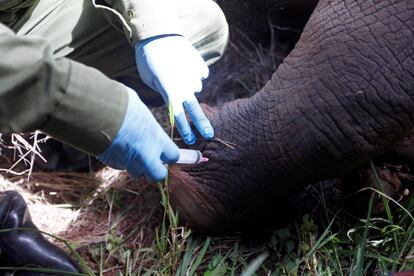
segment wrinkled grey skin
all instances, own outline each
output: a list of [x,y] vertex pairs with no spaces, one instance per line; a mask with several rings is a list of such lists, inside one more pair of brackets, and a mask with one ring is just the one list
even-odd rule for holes
[[307,184],[338,176],[391,149],[414,128],[414,0],[357,1],[353,0],[321,0],[307,24],[297,45],[280,66],[265,87],[251,98],[234,101],[218,109],[206,109],[220,141],[200,142],[196,145],[211,160],[207,163],[192,167],[174,167],[170,181],[170,194],[173,205],[179,209],[182,219],[196,230],[204,232],[220,232],[247,226],[271,209],[276,219],[277,213],[286,211],[273,208],[275,203],[295,193]]

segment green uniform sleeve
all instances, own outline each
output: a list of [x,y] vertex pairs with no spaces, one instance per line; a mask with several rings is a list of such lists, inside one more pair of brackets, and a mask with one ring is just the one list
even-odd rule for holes
[[103,74],[96,70],[65,58],[55,59],[46,41],[41,38],[17,36],[12,31],[0,23],[0,133],[30,132],[36,130],[42,130],[57,139],[70,144],[79,149],[94,155],[103,152],[110,143],[119,129],[126,111],[128,98],[125,86],[108,78]]
[[139,41],[154,36],[166,34],[183,34],[182,27],[177,14],[176,4],[176,0],[93,0],[95,7],[102,9],[107,18],[113,26],[123,30],[132,45],[134,45]]

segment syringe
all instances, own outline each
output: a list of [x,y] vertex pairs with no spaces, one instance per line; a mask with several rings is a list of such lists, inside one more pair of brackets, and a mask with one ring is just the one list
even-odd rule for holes
[[198,164],[209,161],[209,159],[205,157],[202,156],[201,152],[197,150],[183,149],[179,149],[180,155],[180,156],[177,162],[175,163],[180,164]]

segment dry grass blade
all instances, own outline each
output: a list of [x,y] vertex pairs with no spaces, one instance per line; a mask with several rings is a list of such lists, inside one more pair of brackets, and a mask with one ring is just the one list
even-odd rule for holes
[[[21,134],[12,134],[10,142],[13,145],[9,146],[5,146],[2,142],[0,146],[5,148],[14,150],[14,155],[13,160],[15,160],[13,164],[8,169],[0,168],[0,171],[17,175],[21,175],[28,174],[28,179],[29,179],[33,170],[34,163],[36,157],[40,158],[45,164],[47,161],[41,154],[39,144],[47,141],[51,137],[47,136],[43,138],[39,139],[40,131],[36,131],[28,138],[33,140],[33,143],[31,145]],[[23,170],[19,172],[15,170],[21,162],[22,163],[30,168]],[[16,155],[20,156],[17,160]]]
[[411,214],[409,210],[408,210],[397,201],[383,192],[380,191],[374,188],[370,187],[365,187],[355,192],[361,192],[366,190],[370,190],[382,196],[395,204],[409,216],[414,223],[414,218],[412,214]]

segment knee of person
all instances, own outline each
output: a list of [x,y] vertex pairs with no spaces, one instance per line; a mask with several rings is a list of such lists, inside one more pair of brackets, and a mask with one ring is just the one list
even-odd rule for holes
[[207,28],[212,32],[221,32],[226,35],[228,36],[228,25],[226,17],[219,5],[214,1],[210,0],[204,0],[205,4],[205,5],[202,6],[203,12],[206,16],[202,18],[205,23]]
[[185,15],[182,17],[185,35],[199,52],[206,62],[209,65],[218,60],[223,54],[227,45],[229,37],[229,27],[225,15],[219,6],[213,0],[181,0],[177,2],[187,2],[182,11]]

